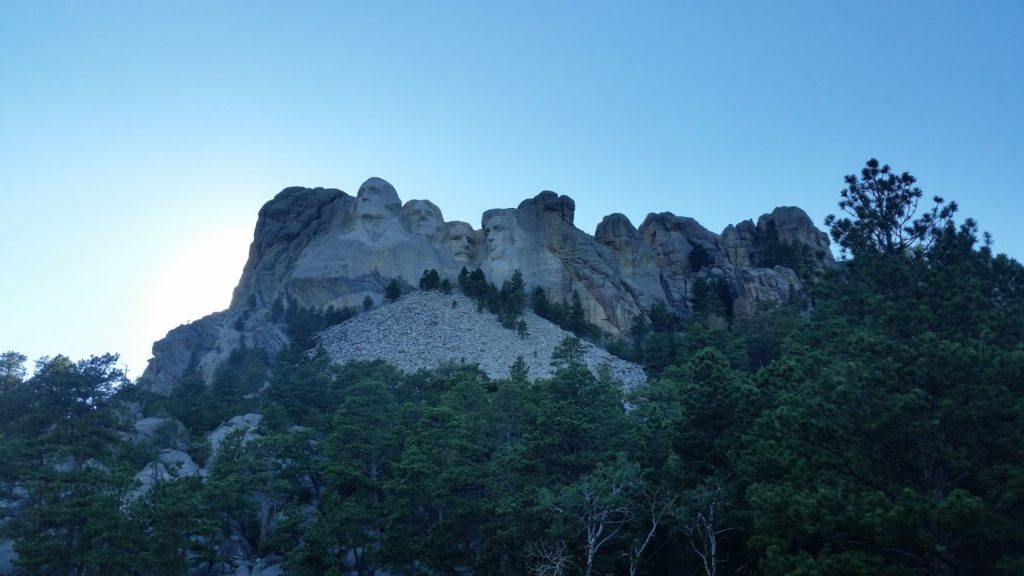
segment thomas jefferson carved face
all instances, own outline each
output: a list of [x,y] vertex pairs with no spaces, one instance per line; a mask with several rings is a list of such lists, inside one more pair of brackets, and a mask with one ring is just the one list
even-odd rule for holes
[[398,216],[401,210],[401,202],[394,188],[387,182],[379,178],[370,178],[359,189],[353,208],[354,214],[371,238],[375,240],[380,237],[388,221]]
[[403,224],[406,230],[411,233],[426,236],[433,240],[439,239],[444,231],[444,221],[440,210],[431,202],[424,200],[410,200],[403,207]]
[[472,260],[474,232],[471,226],[463,222],[451,222],[446,225],[446,229],[445,246],[453,258],[454,262],[464,263],[468,263]]
[[511,214],[499,212],[491,214],[485,213],[483,225],[488,254],[488,258],[495,259],[503,258],[515,242],[515,219]]

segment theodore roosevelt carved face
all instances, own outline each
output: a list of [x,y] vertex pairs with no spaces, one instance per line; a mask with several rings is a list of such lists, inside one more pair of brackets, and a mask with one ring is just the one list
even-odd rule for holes
[[473,255],[474,230],[469,224],[462,222],[451,222],[446,225],[445,246],[455,262],[462,263],[468,263],[472,261]]

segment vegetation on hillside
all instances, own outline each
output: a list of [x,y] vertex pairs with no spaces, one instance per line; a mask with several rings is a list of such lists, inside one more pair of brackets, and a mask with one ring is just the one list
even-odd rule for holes
[[[23,356],[8,352],[0,363],[0,496],[28,499],[0,530],[15,541],[23,574],[179,574],[228,550],[283,557],[288,575],[371,574],[382,568],[396,574],[678,574],[925,575],[1024,574],[1024,267],[978,243],[975,222],[954,223],[955,204],[938,201],[930,212],[917,216],[914,183],[871,161],[861,177],[850,176],[841,206],[850,217],[831,220],[833,238],[853,257],[811,284],[812,307],[764,306],[748,318],[730,318],[713,304],[682,321],[660,305],[636,321],[624,348],[644,362],[652,378],[627,394],[605,373],[592,374],[579,362],[579,341],[569,338],[553,353],[554,377],[531,383],[520,368],[507,380],[492,380],[470,365],[404,375],[383,362],[333,366],[322,351],[307,355],[299,345],[286,348],[272,363],[253,350],[239,350],[206,387],[196,375],[166,397],[152,397],[124,381],[111,355],[75,363],[63,357],[43,359],[30,377]],[[246,410],[264,414],[256,439],[228,436],[205,478],[183,477],[159,483],[143,497],[129,500],[133,476],[163,444],[182,445],[203,460],[202,433]],[[129,401],[149,414],[174,417],[186,426],[149,443],[127,440]]]

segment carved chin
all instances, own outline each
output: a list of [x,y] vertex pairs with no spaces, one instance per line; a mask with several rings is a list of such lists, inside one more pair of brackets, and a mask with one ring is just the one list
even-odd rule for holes
[[370,238],[375,241],[379,239],[383,235],[385,224],[381,218],[371,217],[365,217],[361,219],[364,229]]
[[432,227],[428,225],[424,225],[420,226],[413,226],[411,232],[414,234],[425,236],[433,240],[435,240],[441,236],[442,230],[437,227]]

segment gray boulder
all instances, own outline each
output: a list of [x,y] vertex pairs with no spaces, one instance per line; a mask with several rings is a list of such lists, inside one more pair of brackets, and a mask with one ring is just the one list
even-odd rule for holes
[[243,431],[243,440],[248,441],[256,437],[255,432],[262,418],[260,414],[252,413],[233,417],[227,422],[218,427],[206,436],[211,446],[211,460],[215,457],[219,451],[221,445],[228,435],[240,430]]
[[189,454],[178,450],[164,449],[158,454],[157,459],[145,465],[135,476],[137,487],[126,496],[129,501],[134,500],[143,496],[159,483],[190,476],[205,475]]
[[193,460],[191,456],[185,452],[173,449],[162,449],[158,456],[158,460],[172,476],[181,477],[200,475],[200,468]]

